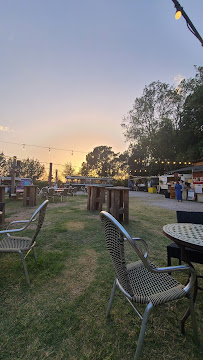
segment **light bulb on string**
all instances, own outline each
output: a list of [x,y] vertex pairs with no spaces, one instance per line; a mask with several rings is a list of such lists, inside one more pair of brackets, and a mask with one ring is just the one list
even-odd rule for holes
[[182,15],[181,11],[179,9],[177,12],[176,10],[175,18],[176,20],[180,19],[180,18]]

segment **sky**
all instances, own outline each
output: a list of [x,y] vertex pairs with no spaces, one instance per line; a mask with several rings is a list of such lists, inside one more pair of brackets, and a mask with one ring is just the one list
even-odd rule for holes
[[[7,156],[15,156],[19,159],[34,158],[45,164],[47,172],[51,161],[54,169],[62,170],[65,163],[70,162],[77,171],[88,152],[92,151],[94,147],[102,145],[111,146],[114,152],[124,152],[128,147],[121,126],[123,117],[132,109],[135,98],[140,97],[145,86],[157,80],[171,84],[177,84],[177,79],[194,77],[195,73],[194,65],[203,66],[203,48],[200,42],[188,29],[183,17],[175,21],[175,9],[172,0],[21,0],[0,0],[0,150]],[[179,0],[185,11],[203,38],[203,0]]]

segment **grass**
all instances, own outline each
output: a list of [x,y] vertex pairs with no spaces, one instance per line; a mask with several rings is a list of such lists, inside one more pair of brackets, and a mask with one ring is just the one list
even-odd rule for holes
[[[112,266],[105,245],[104,238],[98,212],[93,213],[86,210],[87,197],[83,196],[75,196],[66,203],[49,203],[44,224],[37,241],[38,264],[36,266],[33,253],[27,257],[26,261],[31,282],[31,287],[27,286],[20,259],[17,255],[7,254],[0,254],[1,267],[0,274],[1,299],[0,304],[0,342],[1,352],[0,359],[37,360],[49,359],[54,360],[68,359],[73,360],[111,360],[124,360],[133,359],[140,328],[140,320],[122,295],[117,290],[113,304],[110,318],[106,321],[105,314],[114,278]],[[142,358],[176,360],[195,359],[199,360],[203,358],[202,349],[194,344],[190,318],[187,320],[185,337],[180,333],[180,321],[188,302],[184,299],[179,301],[165,304],[154,309],[151,314],[147,329]],[[150,259],[159,266],[166,265],[166,246],[170,241],[162,234],[162,228],[164,224],[176,221],[174,211],[148,206],[143,203],[142,199],[130,198],[130,221],[126,229],[133,236],[143,237],[147,242],[149,247]],[[21,201],[14,202],[6,199],[7,222],[17,214],[19,218],[24,218],[24,209]],[[203,332],[202,318],[203,308],[203,293],[199,292],[197,298],[195,310],[197,316],[200,338]],[[198,272],[203,273],[203,266],[197,265]],[[131,251],[127,248],[127,255],[131,261]],[[26,214],[32,213],[33,209],[26,209]]]

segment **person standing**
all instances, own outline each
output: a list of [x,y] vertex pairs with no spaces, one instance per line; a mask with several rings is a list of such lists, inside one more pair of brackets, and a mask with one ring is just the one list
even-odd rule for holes
[[175,186],[175,190],[176,198],[178,202],[181,201],[182,203],[182,186],[179,182],[178,180]]

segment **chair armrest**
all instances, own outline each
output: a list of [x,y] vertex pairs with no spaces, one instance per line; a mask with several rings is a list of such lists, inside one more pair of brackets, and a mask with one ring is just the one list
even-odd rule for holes
[[[7,234],[9,237],[9,234],[22,231],[27,228],[27,227],[30,222],[30,220],[16,220],[18,221],[13,221],[9,223],[6,230],[2,230],[0,231],[0,235]],[[18,228],[13,229],[9,229],[10,226],[16,224],[14,225],[19,224],[23,224],[25,225]],[[37,219],[35,218],[31,221],[33,222]]]
[[166,273],[182,271],[188,271],[190,272],[190,276],[188,284],[185,287],[185,291],[188,292],[189,292],[194,285],[196,280],[196,273],[194,268],[188,265],[181,265],[177,266],[164,267],[158,268],[152,268],[150,267],[152,272],[159,273]]
[[6,229],[7,231],[11,225],[16,224],[28,223],[30,221],[28,220],[19,220],[17,221],[13,221],[9,223]]
[[22,227],[18,229],[12,229],[2,230],[0,231],[0,235],[7,234],[9,237],[10,232],[11,233],[19,232],[25,229],[25,227]]
[[144,242],[146,241],[140,238],[132,238],[132,240],[136,242],[137,241],[141,241],[144,246],[145,250],[145,253],[143,254],[146,259],[148,255],[148,246],[146,242]]

